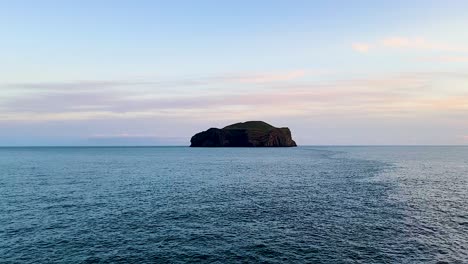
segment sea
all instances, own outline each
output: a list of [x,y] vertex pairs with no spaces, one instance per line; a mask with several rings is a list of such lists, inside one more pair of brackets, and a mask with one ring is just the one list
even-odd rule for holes
[[0,148],[0,263],[468,263],[468,147],[458,146],[302,146],[295,148],[200,148],[178,147],[28,147]]

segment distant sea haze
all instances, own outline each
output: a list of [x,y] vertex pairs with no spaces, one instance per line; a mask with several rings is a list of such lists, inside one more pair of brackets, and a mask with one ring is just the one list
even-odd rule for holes
[[143,135],[141,136],[126,136],[122,135],[112,136],[105,136],[96,135],[98,136],[89,137],[82,143],[87,145],[102,146],[182,146],[190,144],[187,138],[179,137],[160,137]]
[[44,147],[0,148],[0,263],[189,263],[193,262],[248,263],[468,263],[468,147],[395,146],[391,147],[327,147],[261,148],[117,147]]

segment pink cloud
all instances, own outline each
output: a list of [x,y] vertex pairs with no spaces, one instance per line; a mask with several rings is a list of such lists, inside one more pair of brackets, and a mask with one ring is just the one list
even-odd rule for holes
[[265,83],[270,82],[287,81],[303,77],[307,74],[305,70],[297,70],[295,71],[286,72],[282,73],[262,74],[247,76],[246,76],[238,78],[238,81],[244,83]]
[[352,45],[352,49],[356,51],[361,53],[365,53],[369,51],[371,47],[369,44],[365,43],[353,43]]
[[352,46],[353,49],[359,52],[368,52],[371,47],[378,49],[403,49],[425,51],[457,52],[468,52],[468,48],[466,46],[434,41],[421,37],[392,36],[375,41],[374,43],[353,43]]
[[432,57],[420,58],[421,61],[427,61],[446,62],[468,62],[468,56],[442,56],[438,57]]
[[[397,76],[382,76],[364,79],[333,80],[317,82],[306,82],[294,83],[290,82],[270,83],[260,88],[254,82],[241,85],[245,89],[239,90],[227,88],[214,91],[208,90],[184,94],[161,90],[126,91],[109,89],[83,93],[78,91],[37,93],[19,96],[1,103],[0,121],[79,120],[147,118],[151,117],[191,119],[195,118],[218,119],[249,117],[257,115],[266,116],[272,115],[283,116],[324,115],[337,114],[353,116],[376,114],[381,115],[406,116],[410,114],[431,115],[435,113],[451,115],[455,116],[468,111],[468,94],[457,90],[447,93],[447,87],[438,85],[433,79],[458,80],[461,86],[468,76],[458,73],[431,73],[410,73]],[[283,79],[294,78],[295,74],[280,74]],[[219,79],[213,79],[214,84],[219,84]],[[269,76],[269,80],[278,78]]]
[[382,45],[386,47],[397,48],[426,48],[431,45],[424,39],[420,37],[411,38],[403,37],[391,37],[381,40]]

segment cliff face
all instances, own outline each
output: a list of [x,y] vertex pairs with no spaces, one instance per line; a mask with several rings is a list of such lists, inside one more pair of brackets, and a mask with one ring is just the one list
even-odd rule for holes
[[250,121],[243,123],[238,123],[227,126],[221,129],[215,128],[211,128],[206,131],[198,133],[191,138],[191,147],[293,147],[297,146],[291,135],[289,128],[277,128],[261,121]]

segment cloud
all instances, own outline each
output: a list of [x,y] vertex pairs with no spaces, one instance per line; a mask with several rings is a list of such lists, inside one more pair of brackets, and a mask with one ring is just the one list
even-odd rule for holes
[[458,143],[459,144],[468,144],[468,135],[458,134],[460,135],[457,135],[455,136]]
[[0,87],[4,90],[20,90],[28,92],[53,92],[58,91],[64,93],[77,91],[84,92],[92,92],[98,90],[109,90],[113,91],[118,90],[126,90],[130,88],[133,90],[164,89],[172,89],[213,85],[226,84],[257,84],[283,82],[290,81],[304,77],[323,75],[329,72],[325,70],[308,70],[301,69],[297,70],[274,72],[257,73],[255,72],[239,73],[200,77],[183,77],[175,79],[171,79],[160,77],[156,79],[152,78],[131,80],[81,80],[65,82],[9,83],[0,83]]
[[401,37],[390,37],[380,40],[381,44],[385,47],[396,48],[426,48],[431,46],[425,39],[418,37],[413,38]]
[[371,46],[369,44],[365,43],[353,43],[352,45],[352,49],[358,52],[362,53],[366,53],[370,50]]
[[242,83],[259,83],[276,82],[293,80],[299,78],[303,77],[307,74],[305,70],[295,70],[297,71],[293,71],[282,73],[276,73],[255,75],[239,77],[238,81]]
[[463,46],[434,41],[429,40],[421,37],[388,37],[381,40],[382,45],[385,47],[391,48],[410,49],[426,51],[459,52],[467,52],[468,50],[467,48]]
[[187,137],[163,137],[155,135],[147,135],[124,133],[113,135],[112,134],[106,135],[93,135],[87,138],[87,143],[92,145],[107,146],[129,146],[152,145],[187,145]]
[[442,62],[468,62],[468,56],[440,56],[436,57],[428,57],[420,58],[421,61],[425,61]]
[[466,45],[459,45],[442,42],[434,41],[421,37],[392,36],[390,36],[375,41],[371,43],[355,43],[351,44],[353,49],[358,52],[368,52],[372,46],[374,50],[383,50],[390,49],[407,50],[439,52],[468,52],[468,48],[466,48]]
[[[235,98],[244,92],[257,91],[265,88],[288,83],[302,77],[322,74],[326,71],[314,70],[295,70],[282,72],[264,73],[250,73],[217,75],[205,77],[173,79],[167,78],[160,78],[160,80],[97,80],[79,81],[0,84],[0,108],[1,112],[0,118],[9,120],[16,118],[20,120],[32,119],[43,120],[49,119],[54,120],[69,118],[74,119],[87,119],[94,115],[98,118],[127,116],[121,113],[133,113],[137,116],[140,112],[161,111],[171,109],[199,109],[205,106],[218,107],[225,105],[225,100]],[[244,104],[232,102],[237,107]]]
[[107,88],[111,88],[123,86],[133,86],[143,84],[149,84],[148,82],[134,81],[124,81],[120,80],[106,81],[99,80],[87,81],[82,81],[78,81],[62,82],[50,82],[28,83],[21,83],[3,84],[2,87],[20,88],[34,90],[62,90],[67,89],[73,90],[78,89],[81,91],[93,90],[97,88],[103,89]]
[[[78,91],[37,93],[23,95],[1,103],[0,121],[42,122],[46,121],[89,120],[151,118],[191,120],[231,120],[266,117],[328,116],[339,115],[353,116],[406,117],[420,115],[431,115],[435,113],[459,114],[463,117],[468,111],[468,91],[453,90],[450,94],[447,88],[433,80],[446,79],[452,81],[465,82],[468,76],[462,73],[424,72],[356,79],[300,82],[276,82],[264,87],[258,87],[256,82],[243,83],[244,89],[223,89],[215,91],[194,90],[190,93],[175,93],[171,91],[151,90],[124,90],[115,91],[104,89],[82,92]],[[214,80],[215,85],[219,82]]]

